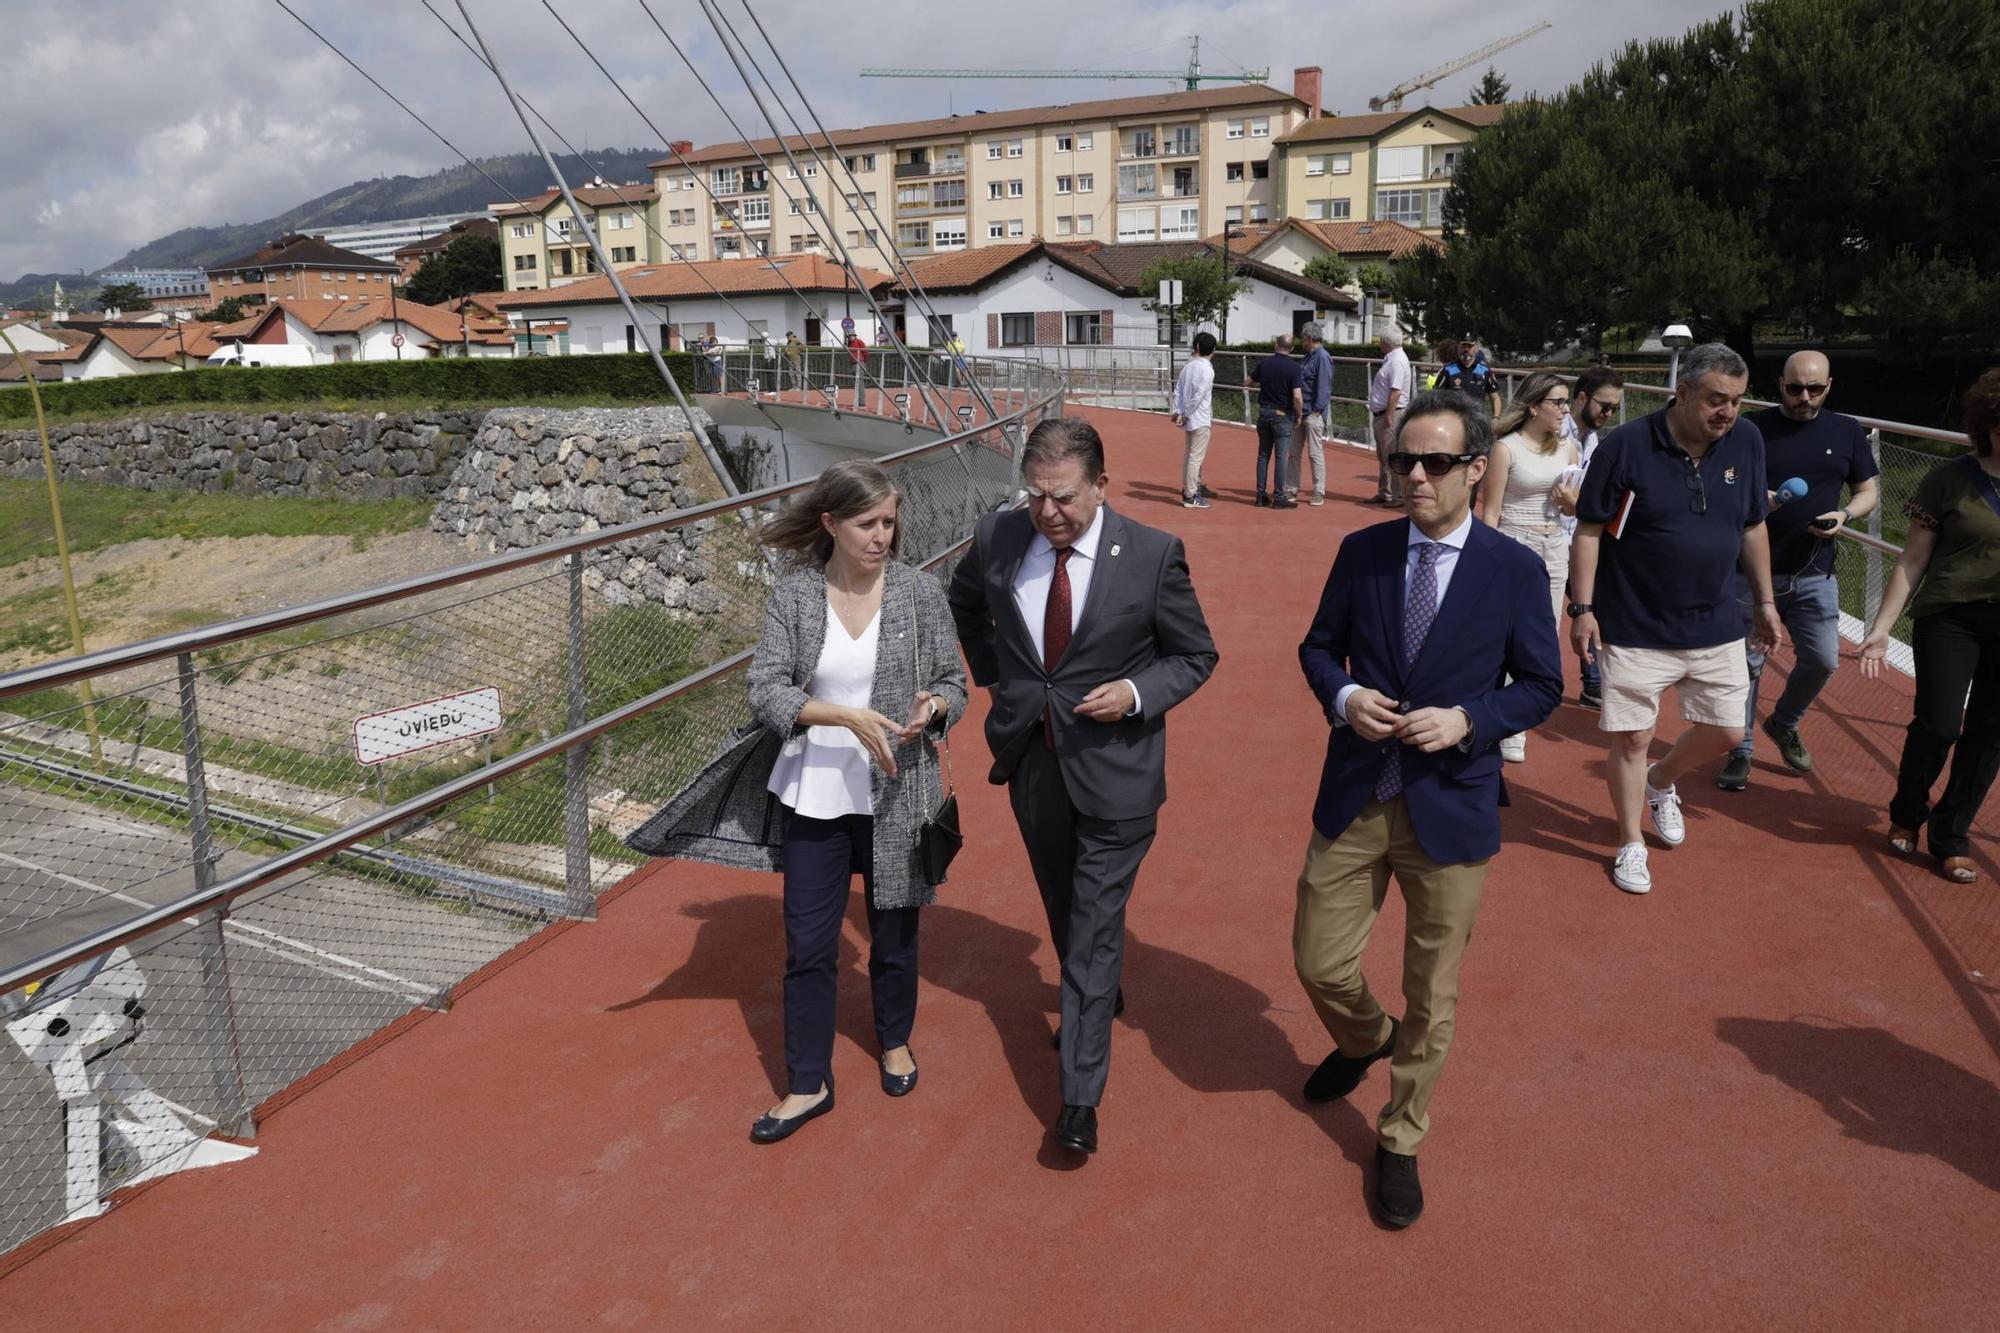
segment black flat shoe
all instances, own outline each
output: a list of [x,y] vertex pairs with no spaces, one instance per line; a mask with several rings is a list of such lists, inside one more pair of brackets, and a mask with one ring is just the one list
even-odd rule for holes
[[1412,1225],[1422,1214],[1424,1203],[1415,1155],[1396,1154],[1378,1144],[1375,1155],[1377,1174],[1375,1198],[1381,1222],[1392,1228],[1402,1229]]
[[1056,1129],[1056,1142],[1061,1148],[1087,1155],[1097,1150],[1098,1132],[1095,1107],[1065,1105],[1060,1114]]
[[834,1104],[833,1078],[829,1073],[825,1083],[825,1095],[820,1102],[794,1117],[784,1118],[768,1115],[761,1116],[752,1126],[749,1137],[753,1143],[768,1144],[779,1142],[795,1133],[808,1122],[831,1111]]
[[914,1065],[914,1055],[911,1051],[913,1067],[909,1073],[900,1075],[890,1073],[885,1067],[881,1071],[881,1086],[884,1093],[892,1097],[900,1097],[908,1095],[917,1086],[919,1071]]
[[1365,1056],[1357,1058],[1345,1056],[1337,1049],[1316,1068],[1304,1085],[1303,1095],[1308,1102],[1326,1102],[1344,1097],[1356,1088],[1371,1065],[1393,1054],[1400,1028],[1399,1020],[1391,1018],[1391,1033],[1381,1047]]

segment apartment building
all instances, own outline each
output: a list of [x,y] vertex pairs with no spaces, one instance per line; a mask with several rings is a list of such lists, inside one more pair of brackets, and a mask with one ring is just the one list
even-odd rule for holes
[[399,266],[391,260],[380,260],[327,243],[322,237],[293,234],[278,239],[250,254],[206,269],[209,304],[234,296],[253,306],[281,298],[361,300],[372,299],[388,300]]
[[1199,239],[1229,222],[1266,221],[1281,216],[1276,144],[1287,134],[1319,114],[1320,70],[1297,69],[1292,93],[1257,84],[963,115],[832,132],[837,164],[802,139],[742,141],[690,151],[654,164],[668,257],[712,259],[793,253],[832,253],[835,239],[861,264],[887,268],[884,231],[905,255],[932,255],[1041,237],[1127,243]]
[[[600,271],[582,225],[559,190],[551,189],[517,203],[493,204],[503,255],[503,277],[508,291],[545,290],[584,280]],[[583,218],[593,226],[616,271],[661,261],[660,189],[652,184],[609,185],[599,182],[572,189]]]
[[1429,107],[1367,115],[1322,117],[1294,126],[1278,139],[1272,171],[1280,183],[1278,215],[1316,222],[1397,222],[1434,236],[1441,229],[1443,199],[1464,149],[1480,131],[1497,123],[1507,107],[1496,105],[1440,109]]

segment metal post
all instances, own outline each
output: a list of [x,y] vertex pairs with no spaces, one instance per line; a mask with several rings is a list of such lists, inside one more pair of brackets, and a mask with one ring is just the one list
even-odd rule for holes
[[[211,1075],[218,1127],[239,1137],[255,1137],[255,1123],[242,1075],[240,1042],[232,1000],[224,926],[229,907],[224,903],[200,916],[195,936],[201,951],[199,960],[201,1024],[212,1056]],[[196,892],[208,889],[216,883],[215,864],[218,858],[207,808],[205,770],[196,701],[196,675],[191,655],[184,653],[177,656],[179,714]]]
[[[1885,578],[1883,564],[1883,553],[1874,546],[1868,546],[1864,553],[1864,634],[1867,625],[1872,625],[1881,605]],[[1878,501],[1867,517],[1867,530],[1870,536],[1878,540],[1883,538],[1883,505]],[[1878,428],[1868,431],[1869,445],[1878,476],[1881,472],[1881,434]]]
[[[565,809],[564,813],[565,893],[571,915],[584,920],[596,919],[596,901],[592,887],[589,845],[590,837],[587,780],[588,746],[572,746],[565,754]],[[573,552],[567,557],[569,594],[568,627],[568,728],[575,729],[585,724],[587,708],[584,667],[583,576],[582,552]]]

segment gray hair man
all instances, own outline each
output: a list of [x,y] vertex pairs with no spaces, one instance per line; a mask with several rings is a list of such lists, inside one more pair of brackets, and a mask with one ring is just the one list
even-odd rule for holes
[[1368,401],[1371,429],[1378,458],[1378,491],[1366,502],[1396,506],[1402,503],[1401,479],[1388,467],[1388,456],[1394,451],[1398,430],[1413,394],[1413,373],[1400,330],[1391,325],[1377,337],[1384,358],[1371,380]]
[[1291,475],[1294,485],[1290,497],[1296,499],[1303,480],[1302,464],[1298,454],[1302,443],[1305,457],[1311,464],[1314,484],[1309,503],[1316,507],[1325,505],[1326,467],[1324,452],[1333,376],[1332,361],[1323,344],[1323,326],[1315,320],[1302,325],[1299,335],[1306,352],[1301,369],[1303,378],[1302,398],[1304,409],[1302,441],[1295,439]]
[[[1676,781],[1697,766],[1721,757],[1739,738],[1750,692],[1745,651],[1767,652],[1783,639],[1772,591],[1763,439],[1756,425],[1738,414],[1748,383],[1748,366],[1731,348],[1711,342],[1688,353],[1672,404],[1605,434],[1583,478],[1570,566],[1572,645],[1601,668],[1600,729],[1610,734],[1609,785],[1620,840],[1612,871],[1615,885],[1628,893],[1647,893],[1652,883],[1640,822],[1643,808],[1662,844],[1675,848],[1686,836]],[[1677,686],[1688,727],[1656,764],[1646,762],[1662,697]],[[1749,586],[1750,625],[1738,595],[1739,565]]]
[[[1839,655],[1839,602],[1835,571],[1835,538],[1843,527],[1873,511],[1879,502],[1879,470],[1864,428],[1852,417],[1825,410],[1832,384],[1829,359],[1819,351],[1801,350],[1786,361],[1781,379],[1779,405],[1751,415],[1764,440],[1773,593],[1781,620],[1793,639],[1795,663],[1763,728],[1788,768],[1799,774],[1812,772],[1813,760],[1798,731],[1804,716],[1836,669]],[[1751,778],[1756,708],[1765,655],[1752,650],[1748,658],[1749,687],[1742,734],[1716,781],[1723,790],[1743,791]],[[1852,492],[1842,504],[1843,489]]]

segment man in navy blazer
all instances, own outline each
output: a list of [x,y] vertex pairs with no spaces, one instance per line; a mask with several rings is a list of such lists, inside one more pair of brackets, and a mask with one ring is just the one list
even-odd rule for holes
[[[1332,729],[1313,815],[1314,831],[1298,885],[1293,947],[1299,977],[1336,1046],[1304,1086],[1308,1101],[1339,1099],[1357,1087],[1369,1065],[1391,1056],[1390,1100],[1378,1119],[1376,1203],[1385,1223],[1407,1227],[1423,1210],[1415,1153],[1428,1128],[1427,1108],[1451,1041],[1460,961],[1472,928],[1488,861],[1501,847],[1500,806],[1507,803],[1499,741],[1541,723],[1561,701],[1562,665],[1545,570],[1534,552],[1474,520],[1469,509],[1490,455],[1493,428],[1482,403],[1454,391],[1417,394],[1401,424],[1388,465],[1403,477],[1406,517],[1353,533],[1342,543],[1299,656]],[[1362,976],[1361,959],[1393,872],[1408,906],[1402,988],[1408,1007],[1400,1021],[1386,1016]]]

